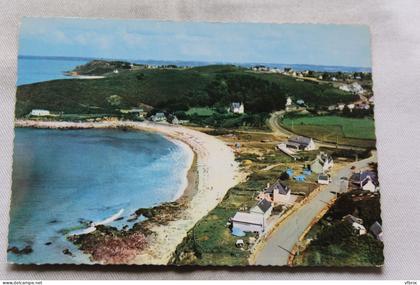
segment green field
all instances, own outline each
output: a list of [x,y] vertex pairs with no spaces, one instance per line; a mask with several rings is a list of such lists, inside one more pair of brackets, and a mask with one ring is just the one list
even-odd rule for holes
[[281,120],[282,125],[296,133],[302,135],[315,138],[322,141],[366,147],[375,147],[375,133],[374,120],[369,118],[352,118],[336,116],[297,116],[295,117],[286,117]]

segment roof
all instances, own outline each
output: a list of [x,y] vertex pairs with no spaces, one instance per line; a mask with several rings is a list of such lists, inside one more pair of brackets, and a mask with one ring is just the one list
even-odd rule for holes
[[318,180],[324,180],[328,181],[329,179],[330,178],[326,175],[319,175],[318,178]]
[[367,181],[367,179],[369,176],[372,182],[375,186],[378,186],[379,184],[378,180],[377,175],[374,171],[362,171],[364,172],[354,173],[350,178],[350,180],[354,183],[359,184],[364,182],[366,185]]
[[288,141],[287,143],[286,141],[286,146],[292,146],[299,147],[301,144],[293,142]]
[[131,112],[143,112],[144,110],[140,108],[132,108],[128,111]]
[[377,236],[384,231],[382,231],[382,226],[376,221],[375,223],[371,225],[370,230],[375,236]]
[[349,222],[350,224],[357,223],[363,223],[363,220],[360,218],[354,216],[350,214],[347,215],[342,218],[345,221]]
[[257,204],[256,207],[257,207],[264,213],[266,213],[272,206],[271,202],[270,202],[266,199],[262,199],[264,200],[260,200]]
[[275,191],[277,191],[277,193],[284,195],[288,194],[290,192],[290,188],[278,180],[270,186],[264,191],[267,193],[272,193]]
[[161,112],[157,113],[153,116],[157,117],[155,118],[162,117],[160,118],[165,117],[165,114]]
[[231,105],[231,107],[235,108],[239,108],[242,104],[238,102],[232,102]]
[[237,212],[233,218],[232,217],[232,221],[245,223],[259,225],[263,225],[263,219],[262,215],[255,214],[251,213],[241,212]]
[[305,146],[309,145],[312,139],[307,137],[299,136],[295,136],[290,138],[289,137],[288,142],[297,143],[300,145],[304,145]]

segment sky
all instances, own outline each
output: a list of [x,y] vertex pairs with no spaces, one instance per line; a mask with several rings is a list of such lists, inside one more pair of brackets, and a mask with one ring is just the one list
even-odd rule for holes
[[258,63],[303,64],[360,67],[371,67],[371,52],[369,27],[361,25],[291,24],[231,23],[181,22],[142,20],[81,19],[77,18],[23,18],[20,32],[19,55],[84,57],[147,60],[169,60],[238,63]]

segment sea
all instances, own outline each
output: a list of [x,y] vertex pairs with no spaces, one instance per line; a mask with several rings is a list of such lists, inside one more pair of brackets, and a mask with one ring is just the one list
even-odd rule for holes
[[[85,223],[102,221],[120,212],[122,219],[108,224],[120,229],[126,225],[130,226],[146,218],[142,217],[135,221],[129,221],[131,214],[139,208],[155,206],[178,198],[187,185],[186,177],[190,162],[188,149],[156,133],[110,129],[60,130],[48,129],[16,128],[15,135],[13,166],[12,200],[10,216],[9,247],[15,246],[20,249],[30,245],[34,252],[27,254],[8,253],[8,261],[18,263],[90,263],[89,258],[78,250],[74,245],[66,240],[66,235],[76,233],[87,227]],[[62,253],[64,249],[69,249],[73,256]]]
[[[64,73],[71,70],[78,65],[84,64],[96,58],[74,57],[63,57],[41,56],[36,56],[20,55],[18,58],[18,73],[17,86],[21,85],[56,79],[67,79],[72,78],[64,74]],[[278,68],[282,69],[286,67],[290,67],[297,71],[309,70],[325,72],[370,72],[371,68],[363,67],[333,66],[298,64],[270,63],[258,63],[260,62],[250,63],[220,62],[184,61],[156,60],[121,59],[117,59],[141,64],[160,65],[166,65],[173,64],[179,66],[200,66],[212,64],[232,64],[245,67],[250,67],[258,65],[264,65],[273,68]],[[116,59],[108,59],[112,61]]]

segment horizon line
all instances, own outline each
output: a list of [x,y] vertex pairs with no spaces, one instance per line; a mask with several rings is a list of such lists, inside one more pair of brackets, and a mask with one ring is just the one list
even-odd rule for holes
[[264,62],[237,62],[215,61],[189,60],[171,59],[150,59],[116,58],[99,57],[85,56],[80,56],[58,55],[38,55],[18,54],[18,58],[21,57],[36,57],[41,58],[39,57],[52,58],[71,58],[78,59],[76,58],[82,59],[103,60],[126,61],[155,61],[178,62],[185,62],[183,63],[192,62],[204,63],[223,64],[230,64],[234,65],[249,64],[257,64],[264,65],[275,64],[280,65],[309,66],[332,67],[338,68],[336,67],[352,68],[367,69],[371,71],[372,67],[360,66],[333,65],[316,64],[304,63],[286,63]]

